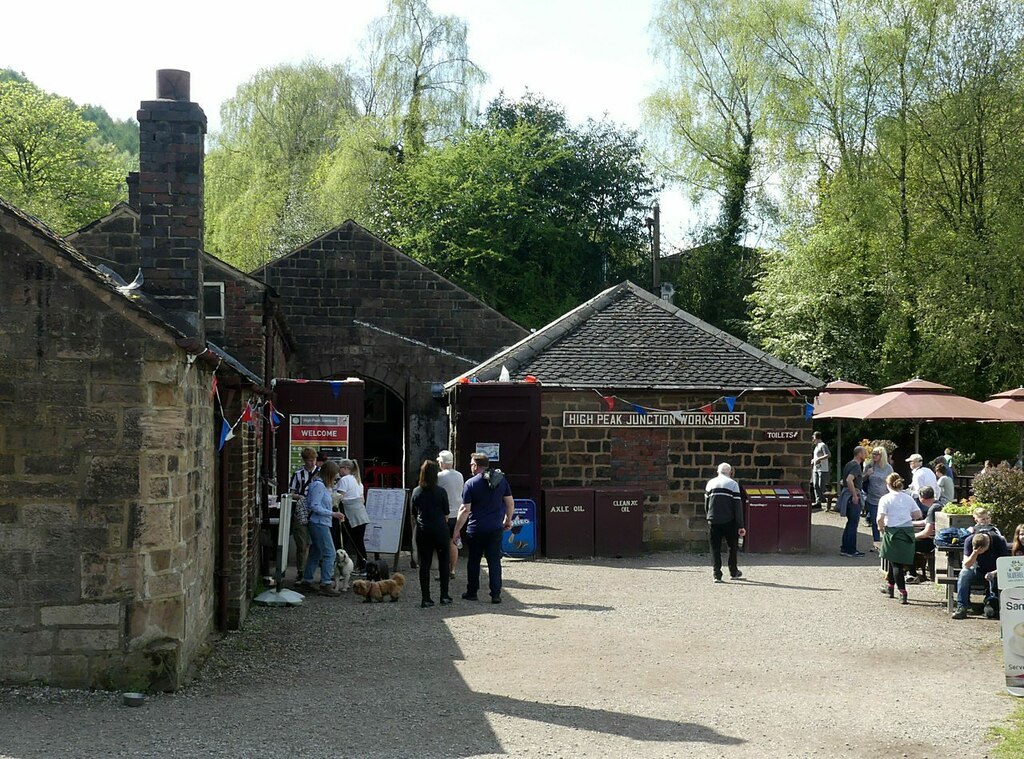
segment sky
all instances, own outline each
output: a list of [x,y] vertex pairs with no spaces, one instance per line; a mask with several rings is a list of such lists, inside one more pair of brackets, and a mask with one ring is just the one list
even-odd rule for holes
[[[0,66],[20,71],[41,88],[84,103],[103,106],[114,119],[134,118],[140,101],[155,96],[155,71],[164,67],[191,71],[191,99],[205,108],[211,132],[219,126],[219,105],[261,68],[313,58],[333,64],[354,56],[368,22],[386,11],[387,0],[294,0],[290,3],[177,0],[168,4],[112,1],[102,5],[61,0],[38,0],[4,7],[4,26],[21,33],[4,35],[0,47]],[[658,0],[430,0],[435,14],[456,14],[468,22],[469,56],[490,76],[482,96],[483,104],[501,91],[514,98],[529,90],[563,105],[572,123],[605,116],[628,127],[641,128],[641,101],[656,87],[663,68],[652,58],[649,25]],[[680,192],[669,190],[662,196],[663,255],[686,243],[695,214]]]

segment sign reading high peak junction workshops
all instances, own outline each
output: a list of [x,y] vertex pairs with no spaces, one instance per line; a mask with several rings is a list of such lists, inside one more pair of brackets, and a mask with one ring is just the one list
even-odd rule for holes
[[746,427],[746,414],[742,412],[718,412],[706,413],[702,411],[668,412],[659,411],[637,412],[613,412],[563,411],[563,427]]

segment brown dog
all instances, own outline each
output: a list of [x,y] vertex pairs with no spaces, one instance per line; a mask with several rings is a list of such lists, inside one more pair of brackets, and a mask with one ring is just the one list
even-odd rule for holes
[[355,594],[366,598],[365,604],[375,601],[382,601],[385,595],[390,596],[392,603],[399,599],[405,583],[404,575],[395,572],[390,579],[378,581],[357,580],[352,583],[352,588]]

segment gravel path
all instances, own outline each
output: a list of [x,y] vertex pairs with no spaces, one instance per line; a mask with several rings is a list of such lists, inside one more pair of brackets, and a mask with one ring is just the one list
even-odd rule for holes
[[[89,757],[106,756],[461,757],[478,756],[979,757],[988,755],[987,730],[1014,707],[1003,691],[997,624],[981,619],[949,621],[935,586],[912,586],[909,608],[881,596],[877,559],[850,560],[837,556],[841,521],[833,514],[817,514],[812,556],[741,556],[744,581],[713,585],[708,557],[666,552],[629,560],[507,562],[505,602],[501,606],[466,602],[422,611],[414,573],[407,571],[409,593],[399,602],[363,606],[352,597],[311,599],[296,609],[255,609],[245,630],[219,642],[195,681],[179,694],[151,696],[141,709],[124,708],[116,695],[28,688],[0,690],[0,757]],[[917,670],[899,689],[885,685],[893,667]]]

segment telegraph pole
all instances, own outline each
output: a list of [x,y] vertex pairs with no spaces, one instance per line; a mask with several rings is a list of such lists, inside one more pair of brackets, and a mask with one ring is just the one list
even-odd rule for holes
[[653,207],[653,213],[652,218],[648,220],[651,231],[652,273],[652,291],[657,293],[660,283],[659,262],[660,264],[660,204],[656,203]]

